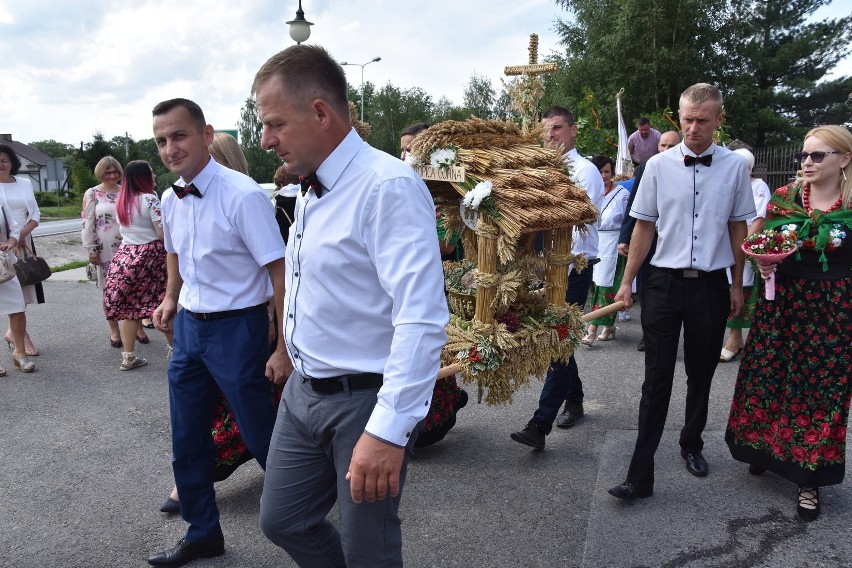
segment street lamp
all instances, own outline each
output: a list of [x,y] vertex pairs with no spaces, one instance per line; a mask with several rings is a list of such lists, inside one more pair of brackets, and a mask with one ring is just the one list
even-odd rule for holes
[[289,31],[290,37],[299,44],[306,41],[310,36],[311,31],[310,27],[313,23],[306,21],[304,17],[304,12],[301,5],[301,0],[299,0],[299,5],[295,19],[286,23],[290,26]]
[[375,62],[381,61],[381,57],[376,57],[371,60],[363,64],[341,62],[340,65],[345,66],[360,66],[362,71],[361,76],[361,114],[360,118],[363,123],[364,119],[364,67],[369,64]]

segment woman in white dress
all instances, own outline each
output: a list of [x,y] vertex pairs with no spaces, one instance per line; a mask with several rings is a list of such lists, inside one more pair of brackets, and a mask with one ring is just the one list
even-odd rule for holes
[[[11,213],[10,221],[18,225],[20,232],[19,242],[21,246],[26,245],[35,254],[35,250],[31,233],[39,225],[40,213],[30,180],[22,177],[15,177],[21,166],[21,162],[15,153],[8,145],[0,144],[0,195]],[[23,287],[22,292],[26,304],[44,303],[44,297],[42,283]],[[39,351],[34,345],[28,333],[24,333],[23,345],[26,356],[39,356]],[[10,347],[17,346],[14,334],[10,326],[3,337]]]
[[[24,349],[17,347],[24,345],[24,338],[26,334],[26,327],[25,304],[22,289],[16,275],[0,285],[0,313],[9,315],[10,327],[15,346],[12,356],[15,367],[26,373],[32,372],[35,368],[34,364],[30,361]],[[13,254],[13,250],[17,246],[20,230],[17,224],[13,221],[11,212],[5,203],[0,203],[2,211],[0,218],[0,250]],[[5,153],[0,153],[0,168],[7,167],[9,161]],[[0,366],[0,377],[5,376],[7,371]]]

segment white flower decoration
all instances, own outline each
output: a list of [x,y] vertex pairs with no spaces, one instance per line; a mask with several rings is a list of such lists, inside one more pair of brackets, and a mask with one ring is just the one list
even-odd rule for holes
[[421,161],[419,157],[409,152],[405,157],[404,162],[413,168],[421,165]]
[[491,194],[493,186],[492,182],[488,181],[483,181],[478,184],[464,196],[463,201],[466,207],[474,209],[478,209],[481,202]]
[[448,148],[444,149],[440,149],[433,151],[430,155],[430,159],[432,167],[450,167],[456,165],[456,154],[454,150]]

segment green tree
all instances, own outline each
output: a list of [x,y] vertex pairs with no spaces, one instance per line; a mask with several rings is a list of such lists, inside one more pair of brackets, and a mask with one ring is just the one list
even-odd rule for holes
[[70,161],[74,156],[77,150],[75,146],[50,139],[48,140],[37,141],[27,144],[30,146],[38,149],[52,158]]
[[454,105],[447,97],[442,96],[434,106],[431,123],[436,123],[449,120],[464,120],[470,117],[470,113],[468,109]]
[[264,150],[261,146],[262,124],[258,116],[254,98],[248,97],[240,113],[240,119],[237,125],[241,142],[241,147],[247,160],[250,176],[259,183],[268,183],[272,182],[275,172],[282,162],[274,152]]
[[104,139],[102,133],[98,131],[94,134],[92,143],[87,143],[82,153],[82,159],[88,168],[93,172],[96,165],[104,156],[112,156],[123,164],[123,151],[117,154],[115,146]]
[[485,119],[491,119],[494,115],[494,107],[496,99],[496,92],[492,85],[491,81],[485,76],[474,72],[470,78],[464,89],[463,103],[469,114]]
[[414,123],[428,121],[432,114],[433,104],[431,97],[423,89],[416,87],[403,90],[389,83],[378,91],[370,101],[370,112],[365,115],[372,128],[372,132],[370,136],[370,144],[374,147],[393,155],[399,155],[399,138],[401,130]]
[[844,123],[852,120],[852,109],[845,103],[850,90],[850,77],[846,76],[829,81],[822,81],[849,52],[852,39],[852,14],[843,18],[805,23],[820,7],[830,4],[832,0],[730,0],[727,20],[721,28],[720,45],[723,55],[718,66],[718,81],[726,95],[727,119],[732,135],[761,148],[768,143],[799,139],[807,128],[826,122]]

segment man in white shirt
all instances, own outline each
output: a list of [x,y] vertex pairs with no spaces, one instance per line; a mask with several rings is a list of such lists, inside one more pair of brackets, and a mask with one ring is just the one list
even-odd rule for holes
[[[552,360],[546,377],[536,412],[525,428],[510,435],[513,440],[539,450],[544,449],[546,436],[551,432],[554,421],[561,428],[570,428],[584,415],[583,402],[584,393],[575,359],[572,354],[567,365]],[[552,107],[542,115],[547,134],[546,145],[553,149],[563,149],[566,163],[570,170],[572,182],[586,191],[595,206],[600,212],[605,194],[603,180],[596,166],[579,154],[574,145],[578,132],[572,113],[563,107]],[[572,237],[572,254],[577,255],[583,254],[589,261],[587,268],[580,273],[571,265],[567,284],[566,301],[570,304],[576,304],[582,308],[586,302],[593,275],[592,266],[598,262],[598,235],[600,220],[599,216],[595,222],[587,224],[585,235],[575,228]],[[557,418],[563,400],[565,404],[565,411]]]
[[176,547],[148,557],[153,566],[177,567],[198,558],[222,555],[225,548],[213,486],[215,450],[211,429],[220,390],[230,403],[245,444],[264,468],[275,417],[273,391],[266,374],[282,383],[291,366],[282,340],[270,358],[267,339],[272,319],[267,312],[270,297],[280,311],[284,294],[284,245],[267,194],[249,177],[215,163],[208,151],[214,133],[197,104],[186,99],[172,99],[158,104],[153,111],[154,138],[164,165],[180,177],[177,184],[163,193],[162,216],[168,275],[165,297],[152,316],[158,330],[174,333],[172,357],[168,371],[175,484],[179,492],[181,516],[191,525]]
[[[623,279],[614,301],[623,300],[628,310],[632,305],[631,284],[646,257],[656,230],[658,237],[649,278],[643,296],[641,319],[645,343],[645,377],[642,389],[636,445],[625,482],[609,490],[614,497],[626,500],[653,495],[654,455],[663,434],[671,394],[681,328],[684,336],[684,362],[687,379],[685,422],[679,442],[688,472],[699,477],[707,476],[709,468],[701,452],[703,448],[702,432],[706,424],[711,383],[728,315],[739,313],[743,303],[742,281],[744,256],[740,246],[746,235],[746,220],[756,214],[745,161],[728,149],[717,146],[712,139],[724,116],[721,93],[712,85],[700,83],[687,88],[680,97],[679,116],[684,138],[680,145],[649,159],[630,213],[636,220]],[[732,284],[729,289],[726,269],[731,266]]]
[[[449,316],[444,296],[433,200],[424,184],[405,163],[366,144],[350,126],[346,79],[342,69],[321,46],[296,45],[276,54],[259,69],[252,88],[263,125],[262,146],[279,154],[291,172],[306,177],[288,242],[284,312],[285,340],[295,368],[285,387],[270,448],[261,504],[260,525],[266,536],[304,567],[348,568],[402,565],[401,527],[398,511],[407,462],[421,423],[429,408]],[[337,501],[340,531],[325,518]]]

